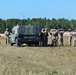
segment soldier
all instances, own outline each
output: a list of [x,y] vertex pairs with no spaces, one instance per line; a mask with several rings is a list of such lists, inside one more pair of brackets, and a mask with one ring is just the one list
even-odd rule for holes
[[61,46],[65,45],[63,43],[63,38],[64,30],[63,29],[59,31],[60,35],[60,46]]
[[55,45],[56,46],[58,46],[58,30],[56,30],[54,36],[56,40]]
[[73,45],[76,46],[76,30],[74,30],[74,34]]
[[4,33],[6,36],[6,45],[8,42],[9,32],[7,27]]
[[58,44],[58,30],[54,29],[53,28],[50,32],[51,38],[52,36],[52,41],[51,46],[57,46]]
[[41,33],[41,46],[44,46],[44,38],[45,32],[44,28],[42,28]]
[[48,30],[49,29],[45,28],[45,32],[44,39],[44,46],[47,46],[48,40]]
[[69,30],[68,28],[68,30],[70,34],[70,47],[72,44],[72,35],[73,35],[70,28]]

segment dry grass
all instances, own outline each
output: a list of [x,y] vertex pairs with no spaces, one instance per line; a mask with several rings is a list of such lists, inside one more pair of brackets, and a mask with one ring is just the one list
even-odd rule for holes
[[3,38],[0,38],[1,43],[0,46],[0,75],[75,75],[76,73],[76,47],[69,47],[71,46],[67,47],[18,47],[12,46],[14,47],[5,44],[5,38],[1,37]]
[[76,73],[76,50],[75,52],[76,48],[74,47],[69,47],[71,48],[65,47],[44,47],[46,48],[42,47],[22,47],[18,48],[14,46],[15,47],[8,46],[4,47],[6,46],[1,46],[0,49],[0,75],[75,75]]

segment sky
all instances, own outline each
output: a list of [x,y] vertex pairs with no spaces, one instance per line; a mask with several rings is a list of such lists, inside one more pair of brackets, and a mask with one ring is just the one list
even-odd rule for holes
[[23,19],[32,18],[30,19],[35,18],[45,18],[46,17],[48,19],[52,19],[53,18],[57,19],[61,18],[70,19],[76,19],[76,0],[0,0],[0,18],[3,19],[9,19],[14,18],[19,19]]

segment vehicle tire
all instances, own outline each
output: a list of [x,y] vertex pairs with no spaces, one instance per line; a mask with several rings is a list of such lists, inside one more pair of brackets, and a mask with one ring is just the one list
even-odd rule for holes
[[39,42],[37,42],[36,41],[35,46],[39,46]]
[[18,39],[16,39],[16,47],[20,47],[20,43]]
[[28,43],[28,46],[31,46],[31,43]]

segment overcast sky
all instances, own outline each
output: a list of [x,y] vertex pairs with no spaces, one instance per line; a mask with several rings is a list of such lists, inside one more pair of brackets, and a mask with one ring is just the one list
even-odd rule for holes
[[16,18],[21,19],[25,18],[23,19],[32,18],[42,18],[46,17],[48,19],[56,18],[56,19],[60,18],[71,19],[76,19],[76,0],[0,0],[0,18],[5,19]]

